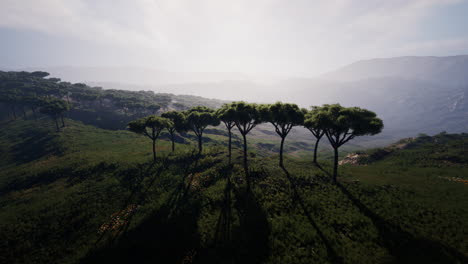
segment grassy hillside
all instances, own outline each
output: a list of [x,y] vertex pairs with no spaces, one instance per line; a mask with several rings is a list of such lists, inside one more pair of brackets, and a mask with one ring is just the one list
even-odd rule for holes
[[[467,178],[466,162],[441,168],[430,164],[417,166],[403,162],[406,158],[389,157],[367,166],[341,166],[340,185],[336,186],[328,182],[330,169],[325,159],[320,168],[312,165],[310,156],[288,155],[285,171],[277,166],[277,157],[254,150],[250,156],[250,173],[253,179],[252,188],[247,188],[239,150],[236,149],[233,166],[228,166],[224,144],[226,138],[219,132],[210,133],[205,153],[201,157],[192,153],[196,143],[189,137],[176,145],[176,154],[170,154],[170,143],[163,139],[157,143],[159,159],[158,163],[151,163],[151,144],[146,138],[124,131],[103,130],[72,121],[62,132],[56,133],[49,119],[1,123],[0,140],[1,157],[0,172],[0,262],[5,263],[101,263],[106,262],[161,263],[309,263],[313,261],[320,263],[466,263],[468,258],[468,212],[467,185],[461,182],[448,180],[452,177]],[[428,146],[416,146],[409,151],[424,153],[433,150]]]

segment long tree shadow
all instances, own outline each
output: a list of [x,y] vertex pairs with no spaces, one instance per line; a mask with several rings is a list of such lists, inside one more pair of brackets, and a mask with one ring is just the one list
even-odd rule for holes
[[233,213],[234,209],[232,204],[233,202],[232,194],[233,190],[233,184],[231,180],[232,169],[232,165],[228,164],[219,171],[220,175],[225,175],[226,179],[226,184],[223,193],[223,198],[220,204],[220,212],[215,228],[214,238],[211,244],[201,252],[197,259],[198,263],[234,263],[235,249],[236,246],[232,238],[232,231],[234,219]]
[[226,175],[226,184],[223,193],[223,199],[221,203],[220,213],[215,228],[213,243],[204,250],[197,259],[197,263],[262,263],[270,254],[269,238],[271,231],[266,212],[259,203],[251,189],[247,187],[236,187],[231,178],[233,171],[233,165],[227,165],[219,173]]
[[338,255],[333,246],[331,242],[326,237],[318,225],[314,220],[311,214],[307,208],[303,199],[298,191],[297,185],[295,179],[291,176],[289,172],[284,166],[280,166],[287,178],[290,183],[291,187],[293,191],[293,201],[298,203],[303,211],[308,220],[313,227],[316,231],[325,246],[329,258],[332,263],[343,263],[342,257]]
[[57,147],[57,145],[52,143],[58,137],[54,134],[52,134],[48,131],[39,130],[35,131],[31,130],[25,130],[20,133],[17,137],[25,139],[21,142],[12,147],[11,152],[13,156],[16,163],[21,164],[29,162],[43,157],[49,155],[57,155],[61,154],[63,150]]
[[236,246],[234,249],[234,263],[260,263],[268,256],[270,251],[269,242],[269,238],[271,231],[270,225],[267,218],[267,214],[258,201],[250,188],[233,188],[233,191],[235,198],[234,206],[236,210],[239,221],[239,225],[236,229],[232,230],[232,238],[233,242]]
[[188,261],[193,261],[200,244],[197,223],[201,208],[200,199],[192,195],[191,188],[195,173],[203,170],[219,162],[215,160],[209,163],[199,164],[200,155],[196,154],[172,160],[164,159],[155,174],[150,172],[155,165],[151,164],[141,175],[153,175],[145,183],[141,176],[139,182],[126,201],[123,207],[129,209],[128,205],[140,205],[147,202],[148,196],[154,190],[153,185],[163,171],[172,166],[180,171],[183,176],[176,185],[163,205],[148,215],[136,228],[128,230],[134,214],[133,210],[130,215],[126,215],[125,223],[118,230],[111,233],[110,238],[101,247],[97,247],[81,262],[86,263],[116,262],[121,263],[178,263]]
[[[416,237],[410,233],[401,229],[400,227],[387,221],[372,211],[357,198],[341,183],[337,182],[336,185],[360,211],[364,215],[369,218],[377,229],[380,243],[384,246],[395,259],[396,263],[468,263],[468,257],[458,251],[439,242],[421,237]],[[317,163],[316,166],[327,175],[331,177],[332,175]]]
[[403,230],[398,226],[387,221],[375,213],[366,206],[340,183],[337,183],[338,188],[347,196],[360,211],[362,213],[371,219],[378,231],[379,239],[382,245],[387,248],[394,257],[397,263],[468,263],[468,258],[464,255],[456,250],[440,243],[432,240],[420,237],[418,238]]
[[216,226],[215,237],[214,241],[216,245],[222,248],[227,246],[228,248],[231,241],[231,231],[233,219],[232,212],[233,208],[232,207],[232,181],[231,183],[232,166],[228,165],[225,169],[220,172],[225,173],[227,182],[223,192],[223,198],[221,206],[220,214]]
[[[190,182],[185,185],[186,177],[191,177],[191,173],[182,178],[165,203],[157,210],[148,215],[138,226],[128,231],[128,225],[123,228],[124,232],[118,238],[104,246],[94,251],[83,260],[82,263],[179,263],[186,256],[199,247],[199,236],[197,228],[197,220],[200,212],[201,206],[198,200],[190,198]],[[139,195],[138,199],[144,199],[144,196]],[[149,190],[150,186],[146,186],[145,190]]]
[[[140,204],[155,181],[160,175],[165,168],[167,168],[167,163],[163,161],[162,164],[154,174],[150,182],[146,187],[142,184],[146,177],[152,174],[152,169],[156,166],[156,162],[149,163],[146,169],[144,164],[136,171],[131,170],[123,172],[124,179],[123,184],[131,186],[131,192],[125,200],[118,214],[113,216],[121,221],[117,222],[117,227],[110,225],[104,230],[101,230],[101,234],[98,238],[94,245],[94,249],[98,247],[99,243],[104,240],[107,243],[111,243],[120,236],[123,232],[127,230],[136,211],[136,205]],[[103,239],[107,236],[107,240]]]

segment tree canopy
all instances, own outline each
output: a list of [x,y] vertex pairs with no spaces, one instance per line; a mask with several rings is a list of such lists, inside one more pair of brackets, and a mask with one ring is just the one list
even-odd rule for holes
[[175,150],[175,132],[182,132],[188,130],[188,128],[185,115],[181,112],[177,111],[169,111],[161,114],[162,117],[166,118],[172,121],[172,124],[167,127],[167,129],[169,133],[172,144],[172,149],[173,153]]
[[234,102],[229,105],[235,112],[235,124],[238,129],[243,137],[244,167],[248,185],[250,186],[250,178],[248,170],[247,151],[247,142],[246,135],[258,124],[262,123],[262,119],[260,110],[258,104],[251,104],[241,101],[239,102]]
[[295,104],[277,102],[276,104],[261,105],[260,108],[261,118],[264,122],[268,122],[272,124],[275,128],[275,132],[281,137],[280,152],[280,158],[279,165],[283,167],[283,151],[284,141],[286,137],[294,126],[302,125],[304,121],[304,113],[307,111],[301,109]]
[[324,136],[325,132],[325,128],[321,122],[320,117],[320,115],[321,107],[316,106],[312,106],[310,111],[309,111],[305,114],[304,127],[308,129],[314,136],[316,140],[314,148],[314,157],[313,162],[317,164],[317,156],[318,146],[321,139]]
[[236,117],[236,112],[232,105],[228,104],[225,104],[215,112],[219,120],[224,123],[225,126],[228,131],[228,138],[229,136],[228,145],[228,153],[229,163],[231,162],[232,152],[232,129],[235,125]]
[[383,128],[383,122],[374,112],[357,107],[344,107],[339,104],[333,104],[331,105],[325,105],[317,112],[317,123],[319,127],[323,127],[325,131],[325,134],[333,148],[335,153],[333,179],[336,182],[338,164],[338,148],[357,136],[372,135],[380,133]]
[[173,122],[166,118],[152,115],[152,116],[145,117],[131,122],[128,125],[129,130],[135,133],[144,135],[149,138],[153,141],[153,160],[156,161],[156,150],[155,143],[160,134],[162,130],[168,127],[173,126]]
[[58,99],[53,98],[43,101],[41,106],[40,111],[41,112],[50,116],[54,119],[56,126],[57,131],[59,131],[58,118],[62,116],[62,126],[66,126],[63,120],[63,112],[67,111],[70,109],[70,105],[65,101]]
[[207,126],[211,125],[216,127],[220,123],[218,119],[214,110],[210,108],[202,106],[196,106],[186,111],[187,123],[191,130],[194,132],[198,139],[199,153],[203,152],[202,151],[202,143],[203,133]]

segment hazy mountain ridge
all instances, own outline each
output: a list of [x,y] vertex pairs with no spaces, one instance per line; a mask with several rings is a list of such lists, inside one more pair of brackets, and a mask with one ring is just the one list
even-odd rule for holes
[[387,77],[397,77],[409,79],[425,80],[441,84],[464,85],[468,83],[468,76],[466,73],[468,69],[468,55],[460,55],[456,56],[441,57],[429,56],[412,56],[389,58],[384,58],[365,60],[359,61],[326,74],[320,76],[321,79],[346,82],[367,79]]
[[402,57],[359,61],[324,75],[313,78],[291,78],[287,79],[277,76],[268,83],[262,83],[253,75],[241,74],[205,73],[211,78],[200,78],[204,74],[187,75],[162,71],[153,71],[146,69],[139,73],[137,68],[114,68],[121,70],[116,72],[101,70],[93,73],[90,69],[98,69],[99,67],[88,69],[94,78],[86,77],[86,71],[73,71],[69,69],[63,73],[62,79],[76,78],[81,82],[111,88],[137,91],[142,90],[150,90],[161,93],[184,94],[231,101],[240,100],[263,103],[279,101],[294,102],[303,107],[328,103],[340,103],[347,106],[360,106],[374,111],[383,118],[385,125],[383,137],[396,139],[403,137],[415,136],[419,133],[437,133],[444,130],[455,133],[468,131],[468,74],[468,55],[445,57]]

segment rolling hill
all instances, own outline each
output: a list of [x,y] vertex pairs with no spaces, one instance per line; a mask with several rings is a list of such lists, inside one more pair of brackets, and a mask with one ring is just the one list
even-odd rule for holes
[[[105,130],[70,120],[61,132],[56,132],[50,119],[1,122],[0,141],[1,154],[0,178],[0,261],[6,263],[98,263],[107,262],[130,263],[218,263],[223,262],[246,263],[309,263],[311,259],[324,263],[463,263],[468,260],[468,245],[463,230],[467,229],[466,185],[451,178],[467,179],[466,163],[447,166],[401,163],[401,159],[387,159],[364,166],[342,166],[339,185],[330,184],[328,173],[332,165],[324,159],[318,168],[308,159],[288,155],[284,171],[277,166],[277,156],[250,155],[253,186],[246,189],[239,147],[234,152],[234,166],[227,165],[225,147],[219,145],[226,137],[211,135],[205,152],[202,156],[193,155],[194,141],[177,144],[176,153],[171,154],[169,141],[163,139],[158,142],[159,161],[152,164],[150,145],[147,139],[126,131]],[[440,135],[442,147],[450,149],[466,141],[466,135]],[[434,149],[432,139],[416,146],[411,150],[423,156]],[[465,155],[454,150],[449,152],[465,160]]]

